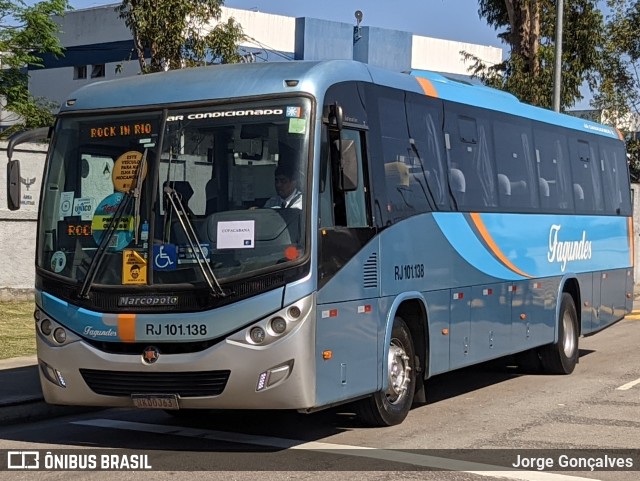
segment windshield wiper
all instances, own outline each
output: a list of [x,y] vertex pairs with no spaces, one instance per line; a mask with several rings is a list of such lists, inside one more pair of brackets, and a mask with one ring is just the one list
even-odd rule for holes
[[131,191],[135,201],[134,208],[134,244],[138,246],[138,237],[140,216],[141,189],[144,180],[147,158],[148,149],[145,148],[142,158],[138,166],[136,178],[135,186]]
[[170,186],[166,185],[163,190],[164,193],[176,214],[180,225],[185,235],[202,274],[210,289],[213,296],[218,297],[225,297],[227,295],[220,285],[210,265],[206,260],[199,238],[189,218],[187,211],[181,201],[180,195]]
[[144,170],[146,166],[146,161],[148,149],[145,150],[137,168],[135,182],[128,192],[124,193],[124,197],[119,204],[104,233],[99,246],[90,264],[84,279],[82,287],[79,294],[80,298],[87,298],[98,271],[104,258],[105,253],[121,219],[131,203],[132,199],[135,199],[134,212],[134,229],[135,243],[137,246],[138,240],[138,229],[141,194],[141,188],[144,181]]
[[124,196],[119,204],[104,233],[95,255],[92,259],[84,279],[82,287],[79,296],[83,298],[88,298],[89,291],[97,274],[99,268],[104,258],[104,255],[110,243],[114,233],[117,229],[118,224],[124,215],[124,213],[130,204],[133,197],[130,191],[124,194]]

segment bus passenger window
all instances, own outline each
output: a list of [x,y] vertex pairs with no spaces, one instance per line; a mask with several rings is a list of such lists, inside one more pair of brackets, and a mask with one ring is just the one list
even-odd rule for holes
[[[449,179],[450,185],[458,210],[465,211],[483,210],[497,206],[497,182],[492,152],[491,126],[485,119],[475,119],[460,115],[459,117],[450,112],[448,117],[445,113],[446,126],[445,131],[448,164],[450,171]],[[456,189],[460,187],[459,178],[464,178],[464,196],[456,195]]]
[[[574,199],[576,203],[576,213],[589,214],[603,211],[603,196],[601,188],[600,171],[601,171],[598,153],[596,144],[580,140],[574,139],[572,143],[572,150],[571,167],[574,186]],[[576,183],[580,188],[575,188]]]
[[538,197],[537,190],[539,182],[536,172],[532,147],[530,130],[527,124],[514,121],[507,122],[494,121],[494,138],[496,165],[498,173],[498,189],[500,205],[511,211],[527,210],[538,206]]
[[628,177],[628,169],[626,157],[623,146],[616,142],[603,139],[600,143],[601,162],[603,187],[606,213],[620,215],[631,215],[631,202],[629,190],[625,187]]
[[569,162],[568,146],[566,138],[562,134],[535,128],[535,157],[540,195],[541,207],[547,211],[565,211],[573,209],[574,199]]

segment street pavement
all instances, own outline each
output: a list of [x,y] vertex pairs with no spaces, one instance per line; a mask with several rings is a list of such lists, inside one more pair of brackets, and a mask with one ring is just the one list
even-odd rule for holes
[[[64,406],[56,406],[45,403],[41,390],[36,355],[0,360],[0,426],[28,422],[93,410],[96,408]],[[636,288],[634,294],[634,310],[627,318],[640,319],[640,283]]]

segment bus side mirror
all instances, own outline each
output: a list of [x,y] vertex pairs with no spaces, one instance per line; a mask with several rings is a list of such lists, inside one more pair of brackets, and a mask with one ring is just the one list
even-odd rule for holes
[[20,160],[12,160],[7,165],[7,203],[9,210],[15,211],[20,208],[21,189],[20,182]]
[[358,160],[355,142],[352,140],[343,139],[334,141],[334,145],[335,149],[338,153],[338,158],[340,174],[339,179],[339,189],[344,192],[357,190],[358,186]]

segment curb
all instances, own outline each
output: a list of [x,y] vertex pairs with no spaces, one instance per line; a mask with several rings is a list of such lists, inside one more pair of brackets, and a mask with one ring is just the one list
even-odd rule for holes
[[81,408],[70,406],[60,406],[47,404],[42,398],[28,401],[17,402],[13,404],[0,405],[0,426],[7,426],[15,424],[39,421],[56,417],[59,417],[87,412],[95,410],[99,410],[99,408]]
[[46,419],[98,410],[103,408],[54,405],[45,403],[38,377],[38,370],[37,357],[34,355],[0,360],[0,385],[4,385],[3,395],[0,399],[0,426],[6,426],[14,424],[38,421]]

